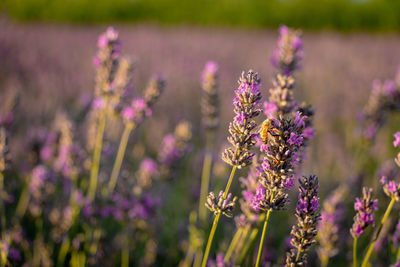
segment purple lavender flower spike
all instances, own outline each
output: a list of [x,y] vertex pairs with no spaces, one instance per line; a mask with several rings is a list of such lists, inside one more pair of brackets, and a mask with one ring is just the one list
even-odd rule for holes
[[363,196],[361,199],[356,197],[356,201],[354,205],[354,209],[358,212],[354,218],[354,223],[350,231],[353,237],[359,237],[363,234],[365,229],[370,225],[375,226],[374,215],[374,211],[378,210],[377,204],[378,200],[372,198],[373,190],[365,187],[363,189]]
[[206,64],[202,74],[202,89],[203,93],[201,103],[202,121],[204,126],[206,130],[213,131],[218,127],[219,123],[219,106],[218,89],[217,91],[218,83],[217,85],[218,71],[219,67],[217,63],[213,61],[206,62]]
[[261,111],[259,107],[261,98],[260,87],[260,79],[258,78],[258,74],[250,70],[247,74],[243,72],[238,82],[239,86],[237,90],[235,90],[235,97],[233,101],[235,116],[233,122],[230,123],[229,128],[230,137],[228,137],[231,147],[225,150],[222,155],[222,159],[228,164],[240,168],[249,166],[254,155],[250,150],[256,143],[254,131],[257,125],[254,118],[258,116]]
[[300,68],[300,61],[304,58],[303,43],[301,37],[301,32],[296,30],[289,29],[288,27],[283,25],[279,30],[279,36],[277,46],[271,59],[271,64],[278,69],[281,74],[288,76],[293,73],[296,69]]
[[320,220],[318,189],[319,189],[318,178],[317,176],[313,175],[299,179],[300,186],[299,187],[299,200],[296,209],[296,216],[298,221],[297,225],[294,225],[291,231],[291,245],[294,247],[287,253],[286,262],[286,266],[304,266],[306,263],[306,255],[304,252],[312,245],[316,242],[315,238],[318,231],[317,225]]

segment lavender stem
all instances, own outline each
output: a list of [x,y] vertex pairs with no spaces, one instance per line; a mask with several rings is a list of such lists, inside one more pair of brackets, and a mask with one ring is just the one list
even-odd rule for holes
[[[215,217],[213,223],[212,228],[210,232],[208,240],[202,263],[202,267],[205,267],[207,263],[208,258],[212,243],[215,233],[221,214],[221,212],[219,212]],[[223,195],[223,199],[226,199],[227,196],[233,179],[234,175],[236,171],[237,167],[235,164],[233,167],[228,181]]]
[[209,148],[211,145],[212,138],[212,134],[211,133],[207,135],[206,148],[206,152],[204,158],[201,181],[200,199],[199,206],[199,218],[202,223],[205,224],[207,217],[207,212],[206,208],[204,204],[206,202],[207,196],[209,189],[210,176],[211,172],[212,160],[212,153]]
[[125,126],[118,149],[117,155],[115,160],[114,163],[110,179],[108,185],[108,194],[112,194],[116,185],[125,153],[130,134],[132,132],[133,128],[133,124],[129,123]]
[[266,217],[264,223],[262,234],[258,251],[257,259],[255,267],[259,267],[263,250],[265,240],[266,236],[266,233],[268,225],[270,215],[271,211],[272,210],[268,210],[266,214]]
[[366,267],[368,263],[368,261],[371,255],[375,244],[378,238],[384,224],[389,216],[395,202],[395,198],[393,196],[382,218],[379,226],[370,245],[369,244],[368,250],[365,256],[361,266],[364,267]]
[[90,178],[90,182],[88,192],[88,196],[90,200],[93,200],[95,197],[97,186],[98,175],[101,155],[103,142],[103,138],[106,122],[106,115],[104,110],[100,115],[98,128],[97,130],[95,147],[93,157],[93,161],[91,167]]
[[353,267],[357,267],[357,237],[354,237],[353,246]]

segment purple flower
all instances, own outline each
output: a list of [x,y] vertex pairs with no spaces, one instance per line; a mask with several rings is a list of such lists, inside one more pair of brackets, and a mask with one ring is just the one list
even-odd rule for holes
[[261,203],[265,200],[266,193],[266,189],[264,186],[260,185],[259,186],[256,191],[256,193],[251,203],[251,207],[257,212],[259,212],[261,207],[260,204]]
[[288,142],[290,145],[301,146],[301,145],[303,141],[303,137],[301,135],[297,134],[296,134],[292,132],[290,135],[290,139],[289,137]]
[[393,143],[394,147],[400,147],[400,132],[396,132],[393,136],[395,137],[395,139]]
[[272,116],[278,109],[277,104],[273,102],[265,101],[264,104],[264,114],[268,117]]
[[303,137],[307,139],[311,139],[315,137],[315,130],[311,127],[306,127],[303,131]]
[[358,212],[354,218],[354,223],[350,231],[353,237],[359,237],[363,234],[365,229],[370,225],[375,225],[374,218],[374,211],[378,210],[377,201],[376,199],[372,199],[372,189],[367,189],[365,186],[363,189],[363,198],[356,198],[356,201],[354,205],[354,209]]
[[141,169],[145,170],[151,174],[155,174],[157,171],[157,163],[153,160],[150,158],[146,158],[141,162],[140,167]]

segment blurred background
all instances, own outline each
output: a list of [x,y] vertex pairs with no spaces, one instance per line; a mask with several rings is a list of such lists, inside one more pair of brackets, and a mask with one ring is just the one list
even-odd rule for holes
[[[201,148],[204,141],[204,133],[201,127],[200,99],[201,95],[201,72],[208,59],[219,63],[219,83],[221,107],[221,125],[218,131],[215,152],[216,162],[223,163],[218,156],[226,141],[228,125],[233,116],[232,99],[240,73],[251,68],[258,72],[262,80],[262,93],[265,100],[275,71],[271,66],[270,61],[278,35],[278,27],[283,24],[303,30],[305,56],[301,69],[296,74],[297,81],[296,98],[314,105],[316,136],[309,147],[304,173],[315,173],[320,176],[323,193],[328,191],[342,181],[353,175],[354,163],[350,150],[357,138],[357,115],[367,102],[373,79],[393,79],[400,61],[400,1],[394,0],[149,0],[2,0],[0,6],[0,98],[19,91],[19,101],[11,143],[13,159],[24,158],[22,143],[30,128],[51,124],[57,112],[63,110],[78,121],[80,115],[74,112],[79,106],[83,106],[93,94],[95,72],[93,64],[98,36],[109,26],[115,27],[120,33],[123,54],[128,55],[135,60],[134,75],[134,94],[142,92],[152,74],[162,73],[166,80],[166,89],[156,106],[152,118],[146,121],[132,143],[146,144],[153,152],[158,150],[163,135],[173,130],[178,121],[186,119],[192,123],[194,143],[192,173],[199,173],[202,161]],[[389,117],[389,124],[378,136],[379,142],[372,148],[376,163],[393,158],[395,153],[391,145],[393,132],[400,130],[399,115]],[[200,176],[194,176],[177,185],[183,195],[175,201],[184,201],[188,194],[192,199],[183,206],[172,233],[186,231],[186,220],[190,209],[197,203],[196,194]],[[128,148],[128,153],[135,153],[134,148]]]

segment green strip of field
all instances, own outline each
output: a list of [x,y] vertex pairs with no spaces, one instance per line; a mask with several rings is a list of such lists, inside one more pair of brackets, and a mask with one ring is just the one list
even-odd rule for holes
[[326,29],[332,29],[344,31],[360,30],[371,31],[400,31],[400,0],[373,0],[369,1],[355,0],[223,0],[1,0],[0,8],[11,18],[24,21],[41,21],[83,23],[125,22],[156,22],[162,24],[182,24],[228,26],[250,28],[274,28],[281,24],[313,30]]

